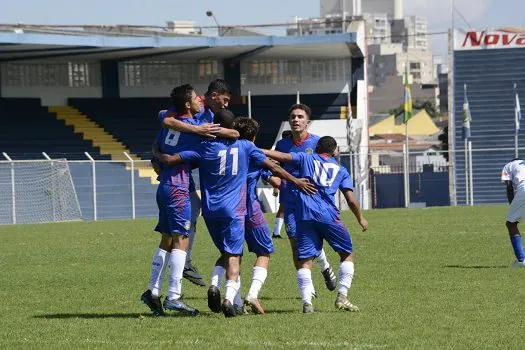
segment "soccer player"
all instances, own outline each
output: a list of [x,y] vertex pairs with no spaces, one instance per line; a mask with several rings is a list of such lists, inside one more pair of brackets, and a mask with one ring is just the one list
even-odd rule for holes
[[[160,244],[153,258],[149,289],[141,295],[141,299],[155,315],[159,316],[164,314],[163,308],[181,312],[190,315],[196,315],[198,311],[184,303],[181,297],[181,288],[183,272],[190,244],[191,214],[190,185],[191,169],[187,163],[173,166],[163,166],[159,176],[160,183],[157,190],[157,202],[159,209],[159,221],[155,229],[162,234]],[[178,117],[182,122],[192,125],[204,124],[201,120],[192,117],[201,110],[201,100],[196,94],[192,86],[186,84],[172,89],[171,98]],[[194,148],[200,141],[200,136],[192,133],[182,133],[168,130],[163,138],[166,150],[170,153]],[[165,268],[169,263],[170,269],[168,287],[168,296],[161,305],[160,295]],[[160,113],[159,118],[164,119],[165,115]]]
[[[280,233],[282,229],[283,223],[284,225],[284,207],[280,202],[278,210],[275,217],[274,225],[273,238],[282,238],[281,234]],[[292,137],[292,133],[291,130],[284,130],[281,135],[281,139],[287,138],[288,137]],[[274,196],[278,196],[279,194],[278,188],[279,186],[278,185],[275,189],[274,187],[274,193],[273,191]]]
[[518,224],[525,216],[525,161],[519,158],[517,158],[505,165],[500,179],[506,183],[506,190],[507,196],[510,206],[507,215],[506,224],[516,259],[511,266],[515,268],[525,268],[525,256],[520,232],[518,228]]
[[[199,171],[203,203],[202,211],[204,219],[214,243],[219,250],[226,268],[226,284],[225,297],[222,303],[221,308],[226,317],[236,316],[234,300],[240,287],[239,275],[240,271],[240,259],[243,249],[245,222],[245,217],[247,213],[247,178],[249,165],[264,166],[277,175],[286,179],[302,190],[311,193],[313,186],[306,180],[293,177],[276,164],[268,159],[253,143],[246,140],[230,140],[219,138],[215,140],[205,141],[200,144],[196,151],[186,151],[174,156],[165,156],[163,162],[170,164],[182,162],[199,164]],[[234,117],[230,111],[225,110],[215,115],[214,121],[225,128],[232,128]]]
[[296,211],[297,233],[297,255],[300,267],[297,272],[298,284],[303,302],[303,313],[310,313],[314,311],[311,291],[313,287],[311,272],[313,260],[321,251],[324,239],[340,256],[341,260],[338,282],[338,292],[335,302],[336,309],[351,311],[359,311],[358,307],[349,302],[347,296],[354,274],[354,266],[352,252],[352,241],[349,233],[340,219],[340,213],[335,204],[335,194],[337,190],[341,190],[350,208],[364,231],[368,230],[368,223],[361,213],[358,204],[352,195],[352,182],[348,171],[339,165],[335,159],[337,144],[334,138],[325,135],[319,141],[316,147],[315,154],[295,153],[286,154],[274,151],[264,151],[267,155],[278,161],[292,164],[299,169],[299,175],[309,179],[315,184],[318,190],[316,194],[306,196],[301,193],[297,196],[299,204]]
[[[228,106],[231,95],[231,90],[227,83],[221,79],[215,79],[208,85],[208,89],[204,97],[204,105],[200,112],[195,115],[195,119],[200,120],[201,124],[192,124],[182,121],[177,118],[177,112],[174,106],[168,110],[159,112],[159,117],[163,127],[158,134],[155,148],[159,147],[161,153],[173,153],[165,148],[170,148],[181,132],[193,133],[205,137],[214,138],[218,136],[230,138],[237,138],[239,133],[234,130],[228,129],[221,129],[217,124],[213,124],[213,114]],[[190,179],[191,222],[189,246],[183,273],[183,277],[200,286],[206,286],[197,269],[192,263],[192,250],[195,240],[197,219],[200,214],[201,202],[195,188],[195,184],[192,175]],[[160,168],[161,166],[153,157],[154,168]]]
[[[304,152],[308,154],[312,154],[319,140],[319,136],[308,133],[307,128],[310,123],[311,111],[309,107],[303,104],[293,104],[289,110],[289,122],[292,132],[292,136],[281,139],[276,145],[275,150],[283,153],[298,152]],[[296,220],[295,218],[296,204],[298,200],[298,190],[292,185],[282,180],[280,201],[284,206],[284,219],[285,227],[291,246],[294,262],[296,269],[300,269],[296,251]],[[317,262],[320,268],[327,287],[332,292],[336,287],[336,277],[327,259],[325,252],[321,249],[317,258]],[[300,169],[294,165],[287,164],[283,166],[289,173],[297,177],[299,173]],[[312,294],[316,295],[313,289]]]

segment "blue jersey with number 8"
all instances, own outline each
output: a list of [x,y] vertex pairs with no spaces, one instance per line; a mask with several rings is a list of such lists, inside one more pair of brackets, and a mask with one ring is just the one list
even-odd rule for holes
[[298,153],[291,153],[292,157],[292,164],[296,165],[299,169],[299,177],[307,178],[316,185],[318,191],[314,194],[309,196],[299,191],[299,203],[296,213],[296,220],[313,220],[321,222],[330,223],[338,221],[340,213],[335,203],[335,195],[338,190],[348,189],[353,190],[351,177],[347,170],[338,163],[334,158],[327,155]]

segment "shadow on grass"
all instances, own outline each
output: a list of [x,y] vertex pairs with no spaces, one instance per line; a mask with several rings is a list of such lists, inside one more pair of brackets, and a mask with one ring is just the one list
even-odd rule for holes
[[[182,314],[174,313],[168,313],[164,316],[158,317],[151,315],[153,314],[137,313],[53,313],[55,314],[34,315],[33,318],[46,319],[111,319],[111,318],[118,319],[135,319],[156,318],[187,317],[191,318],[194,316],[187,316]],[[200,312],[196,318],[207,317],[215,317],[215,314],[208,312]]]
[[507,265],[446,265],[443,267],[448,268],[467,269],[507,269],[510,267]]

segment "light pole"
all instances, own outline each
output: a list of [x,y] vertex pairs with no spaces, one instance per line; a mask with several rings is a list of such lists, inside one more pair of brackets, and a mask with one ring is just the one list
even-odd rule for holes
[[218,22],[213,12],[209,10],[205,12],[208,17],[212,17],[217,26],[218,30],[218,36],[222,36],[222,32],[221,27]]

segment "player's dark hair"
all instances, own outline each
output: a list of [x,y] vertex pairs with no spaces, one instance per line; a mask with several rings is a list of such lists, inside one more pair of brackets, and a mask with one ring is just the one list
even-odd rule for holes
[[286,130],[282,132],[281,137],[282,138],[291,137],[293,133],[292,132],[291,130]]
[[220,124],[221,127],[231,129],[233,128],[233,124],[235,119],[235,115],[230,110],[226,109],[222,109],[214,115],[214,123],[219,124]]
[[255,139],[259,131],[259,123],[254,119],[246,117],[240,117],[235,119],[233,126],[234,129],[238,131],[240,135],[239,139],[245,139],[253,142]]
[[231,89],[230,87],[225,80],[221,79],[215,79],[208,85],[208,89],[206,93],[206,95],[211,95],[212,93],[216,93],[220,95],[231,95]]
[[316,153],[322,154],[320,153],[328,154],[332,155],[336,149],[337,147],[337,143],[335,139],[333,137],[329,136],[325,136],[320,138],[317,144],[316,149]]
[[303,110],[308,118],[309,120],[311,117],[311,109],[307,105],[299,103],[300,104],[295,104],[290,107],[288,112],[289,116],[291,114],[293,110],[298,109]]
[[177,111],[183,112],[187,109],[185,105],[186,103],[191,102],[192,96],[194,89],[190,84],[186,84],[175,87],[170,94],[171,100]]

